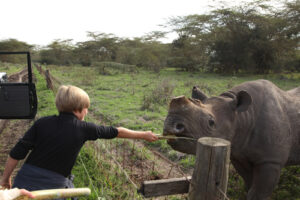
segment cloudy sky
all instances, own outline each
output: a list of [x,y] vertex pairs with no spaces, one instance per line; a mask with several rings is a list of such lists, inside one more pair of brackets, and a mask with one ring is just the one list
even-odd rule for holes
[[[131,38],[136,37],[140,37],[152,31],[161,30],[158,25],[166,23],[167,19],[171,17],[205,13],[210,9],[209,5],[219,4],[214,0],[2,0],[0,3],[0,16],[1,20],[0,27],[0,40],[13,38],[30,44],[45,45],[49,44],[56,39],[72,39],[76,42],[87,40],[87,31],[96,32],[112,33],[119,37],[126,37]],[[232,0],[222,0],[229,4],[237,1]]]

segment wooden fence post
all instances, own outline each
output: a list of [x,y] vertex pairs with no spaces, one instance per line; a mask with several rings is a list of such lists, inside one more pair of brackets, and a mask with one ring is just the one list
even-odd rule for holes
[[230,142],[224,139],[207,137],[204,137],[199,139],[197,143],[196,158],[195,168],[193,174],[189,189],[189,200],[215,200],[220,199],[224,200],[226,196],[228,176],[229,167],[230,149]]
[[47,84],[47,88],[53,90],[54,88],[52,82],[50,73],[48,69],[45,71],[45,75]]

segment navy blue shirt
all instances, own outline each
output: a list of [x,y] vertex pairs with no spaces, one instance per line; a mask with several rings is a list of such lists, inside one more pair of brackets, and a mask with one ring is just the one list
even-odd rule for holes
[[115,127],[109,126],[100,126],[93,123],[78,120],[76,116],[72,113],[60,113],[59,116],[52,116],[40,118],[33,125],[25,134],[10,152],[10,156],[15,159],[18,160],[24,159],[30,150],[32,150],[29,155],[25,163],[56,172],[66,177],[70,174],[79,152],[84,143],[88,140],[95,140],[99,138],[109,139],[114,138],[118,135],[118,131]]

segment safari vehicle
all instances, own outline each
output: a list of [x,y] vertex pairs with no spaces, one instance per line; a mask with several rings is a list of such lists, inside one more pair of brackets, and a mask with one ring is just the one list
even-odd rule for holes
[[35,85],[32,81],[32,77],[31,60],[29,52],[0,52],[0,56],[3,55],[10,55],[12,56],[18,54],[22,54],[27,57],[28,82],[19,82],[15,83],[7,82],[7,76],[5,72],[0,75],[0,115],[0,119],[31,119],[35,117],[37,110],[37,98]]

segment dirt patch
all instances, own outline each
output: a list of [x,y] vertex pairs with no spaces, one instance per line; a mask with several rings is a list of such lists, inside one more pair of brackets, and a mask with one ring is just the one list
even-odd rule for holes
[[[0,172],[1,176],[2,176],[6,161],[10,151],[18,141],[24,134],[29,127],[31,123],[32,120],[4,120],[6,121],[5,126],[1,132],[0,133]],[[20,161],[16,169],[13,174],[13,178],[17,172],[18,172],[19,168],[23,163],[23,161]]]

